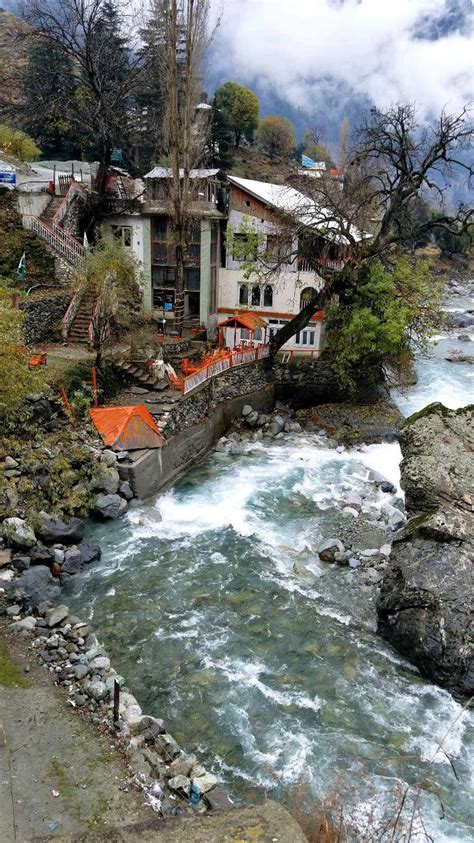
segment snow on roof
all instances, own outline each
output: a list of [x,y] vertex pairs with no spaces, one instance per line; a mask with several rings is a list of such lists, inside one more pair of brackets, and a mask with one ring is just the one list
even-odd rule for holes
[[[311,198],[292,187],[285,185],[280,185],[242,178],[228,174],[227,178],[230,183],[235,185],[262,202],[296,218],[304,225],[315,229],[323,228],[330,229],[333,239],[342,242],[347,242],[347,237],[335,234],[340,228],[333,212],[319,205]],[[349,230],[357,242],[372,236],[360,231],[352,225]]]
[[[164,179],[172,177],[172,169],[164,167],[156,167],[144,176],[145,179]],[[189,173],[190,179],[205,179],[217,175],[219,172],[219,168],[214,169],[191,169]],[[180,178],[183,178],[184,174],[184,169],[180,167]]]

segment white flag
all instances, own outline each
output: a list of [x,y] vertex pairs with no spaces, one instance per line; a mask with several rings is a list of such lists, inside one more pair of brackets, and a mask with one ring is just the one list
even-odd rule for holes
[[26,254],[27,253],[23,252],[22,256],[21,256],[16,275],[17,279],[19,280],[23,279],[26,274],[27,267],[26,266]]
[[89,246],[89,242],[87,236],[86,231],[84,231],[83,240],[83,245],[86,250]]

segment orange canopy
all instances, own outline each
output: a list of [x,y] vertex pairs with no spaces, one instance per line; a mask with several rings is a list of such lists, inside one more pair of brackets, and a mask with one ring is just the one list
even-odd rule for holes
[[132,406],[97,408],[90,409],[91,417],[94,424],[105,444],[118,451],[163,447],[166,442],[149,411],[142,405],[133,405]]
[[248,330],[253,331],[259,328],[266,328],[268,324],[260,315],[260,314],[254,311],[242,311],[235,314],[218,325],[219,328],[232,327],[242,327]]

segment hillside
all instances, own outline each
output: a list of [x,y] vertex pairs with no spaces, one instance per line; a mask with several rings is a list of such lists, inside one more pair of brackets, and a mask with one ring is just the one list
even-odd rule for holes
[[0,7],[0,121],[1,119],[1,109],[18,101],[21,93],[18,83],[18,78],[21,72],[25,68],[27,59],[27,37],[32,31],[31,26],[21,19]]
[[260,180],[266,182],[285,183],[290,175],[296,174],[298,169],[298,162],[292,159],[282,158],[272,158],[254,147],[245,147],[236,151],[232,167],[229,168],[229,172],[236,176],[243,178]]

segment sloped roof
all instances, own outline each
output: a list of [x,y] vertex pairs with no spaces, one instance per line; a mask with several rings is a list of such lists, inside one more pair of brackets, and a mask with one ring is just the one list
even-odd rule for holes
[[[156,167],[144,176],[145,179],[165,179],[172,178],[172,169],[164,167]],[[189,173],[189,179],[205,179],[217,175],[220,171],[218,167],[213,169],[191,169]],[[180,167],[180,178],[183,178],[184,174],[184,169]]]
[[92,420],[104,443],[115,450],[133,450],[162,447],[166,442],[149,411],[142,404],[118,407],[94,408],[90,411]]
[[218,325],[219,328],[228,327],[241,326],[251,331],[260,328],[265,328],[268,326],[268,322],[262,318],[258,312],[252,311],[242,311],[235,314]]
[[[312,228],[325,229],[324,236],[329,236],[337,242],[347,242],[347,238],[337,233],[339,228],[333,212],[319,205],[312,199],[291,186],[268,183],[227,175],[228,181],[267,205],[275,208],[298,219],[302,224]],[[360,241],[370,236],[351,225],[351,233],[356,241]]]

